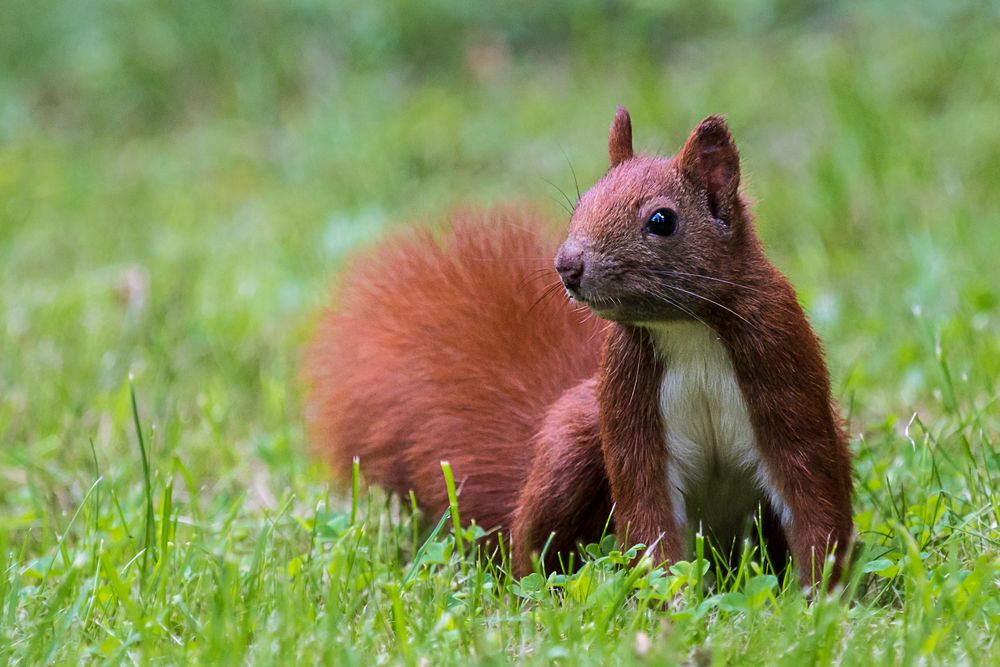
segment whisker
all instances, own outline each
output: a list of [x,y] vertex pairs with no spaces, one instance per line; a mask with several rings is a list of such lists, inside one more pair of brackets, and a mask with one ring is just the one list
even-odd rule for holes
[[756,292],[761,293],[763,291],[754,287],[747,285],[712,276],[669,270],[645,269],[641,269],[642,271],[656,275],[688,277],[708,280],[723,283]]
[[712,327],[707,322],[691,310],[679,302],[671,298],[666,294],[658,290],[655,293],[658,298],[661,298],[674,307],[675,307],[689,315],[711,330]]
[[682,292],[705,301],[721,308],[727,311],[740,319],[752,327],[756,327],[756,325],[748,320],[744,317],[723,304],[722,304],[700,294],[679,287],[668,283],[663,283],[663,286]]
[[564,285],[558,280],[548,287],[544,289],[542,293],[527,311],[528,315],[540,304],[545,300],[555,294]]
[[[581,195],[579,184],[575,170],[565,150],[561,146],[560,149],[564,156],[570,169],[572,174],[577,197],[577,202],[579,202]],[[575,212],[576,205],[574,203],[573,208]]]
[[615,355],[619,357],[616,367],[611,375],[616,376],[621,373],[626,362],[629,356],[626,355]]
[[475,261],[494,262],[528,261],[538,261],[553,262],[553,256],[537,257],[495,256],[497,257],[481,257],[466,255],[464,255],[463,258]]
[[538,269],[528,272],[523,279],[519,282],[518,287],[524,287],[529,283],[544,279],[548,279],[553,277],[554,270],[550,267],[546,267],[544,268]]
[[578,316],[576,320],[577,324],[581,326],[585,324],[589,320],[598,317],[587,306],[574,300],[567,293],[566,296],[571,311]]
[[548,274],[539,274],[539,275],[528,277],[524,279],[518,284],[518,288],[523,288],[532,285],[538,286],[538,281],[545,281],[542,286],[547,286],[549,282],[547,282],[550,277]]
[[592,341],[597,335],[601,335],[606,334],[609,329],[613,326],[614,322],[608,321],[605,325],[594,332],[588,340],[588,343]]
[[[589,320],[600,319],[597,315],[586,306],[582,305],[577,305],[572,309],[580,315],[579,324],[582,325],[589,321]],[[588,341],[593,338],[593,335]]]
[[642,356],[640,355],[636,355],[637,359],[637,362],[634,374],[635,377],[632,390],[628,404],[628,409],[631,413],[631,407],[636,393],[641,370]]
[[550,185],[558,191],[562,195],[566,202],[570,208],[562,207],[572,216],[574,208],[575,208],[573,203],[565,192],[554,183],[551,181],[543,177],[539,177],[544,181]]

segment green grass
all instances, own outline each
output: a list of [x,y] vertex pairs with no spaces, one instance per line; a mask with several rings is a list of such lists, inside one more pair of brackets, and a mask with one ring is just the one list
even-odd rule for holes
[[[0,13],[0,663],[150,663],[540,663],[997,664],[1000,660],[1000,403],[1000,147],[997,9],[988,3],[792,4],[760,0],[733,14],[716,2],[700,10],[622,1],[629,15],[582,1],[567,9],[477,10],[463,4],[388,2],[365,12],[344,3],[199,3],[196,12],[164,3],[65,3],[50,12],[13,0]],[[729,580],[702,586],[702,562],[680,563],[665,572],[626,568],[627,553],[610,539],[590,548],[576,574],[511,580],[502,567],[469,556],[476,531],[455,536],[450,517],[414,517],[409,500],[333,486],[304,441],[296,357],[345,257],[391,228],[443,217],[456,205],[523,200],[564,221],[557,190],[590,183],[606,169],[605,131],[616,103],[631,107],[638,147],[670,152],[704,114],[726,112],[742,149],[746,179],[771,256],[792,278],[825,344],[856,457],[856,520],[863,551],[848,592],[812,601],[750,562]]]

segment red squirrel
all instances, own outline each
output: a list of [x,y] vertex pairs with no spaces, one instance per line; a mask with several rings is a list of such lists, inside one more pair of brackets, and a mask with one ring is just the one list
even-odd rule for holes
[[717,115],[703,119],[674,157],[635,154],[628,111],[619,107],[609,133],[609,172],[581,196],[571,215],[568,234],[556,253],[539,216],[510,209],[457,216],[445,233],[417,232],[391,240],[354,266],[341,289],[339,307],[324,317],[305,356],[308,425],[312,441],[329,455],[337,471],[347,474],[356,455],[366,478],[402,495],[412,490],[422,508],[438,516],[449,506],[439,461],[449,460],[459,486],[462,517],[510,538],[513,574],[526,575],[545,544],[550,564],[582,544],[599,539],[611,515],[615,532],[631,544],[642,543],[657,564],[689,557],[692,532],[699,529],[726,549],[761,530],[773,563],[783,563],[790,553],[803,585],[817,583],[828,555],[833,557],[830,584],[841,578],[852,535],[850,456],[820,346],[790,284],[766,256],[741,192],[739,154],[725,121]]

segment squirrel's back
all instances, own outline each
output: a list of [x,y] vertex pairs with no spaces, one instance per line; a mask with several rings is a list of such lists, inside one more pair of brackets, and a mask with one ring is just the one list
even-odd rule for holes
[[400,494],[413,489],[421,505],[436,515],[448,505],[439,461],[449,460],[461,490],[461,512],[487,529],[507,524],[532,462],[532,438],[538,431],[547,408],[572,386],[596,372],[602,339],[600,321],[568,302],[551,264],[556,248],[539,216],[511,209],[496,209],[485,213],[457,216],[445,232],[411,231],[392,238],[354,264],[342,285],[335,308],[325,315],[306,354],[304,372],[308,383],[307,412],[311,438],[327,455],[340,475],[349,475],[352,457],[358,456],[366,478]]

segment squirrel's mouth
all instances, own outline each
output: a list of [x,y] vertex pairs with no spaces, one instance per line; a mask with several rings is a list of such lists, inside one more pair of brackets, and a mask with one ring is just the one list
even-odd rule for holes
[[567,288],[566,292],[574,304],[586,306],[593,314],[605,320],[627,324],[632,324],[639,322],[683,319],[687,319],[691,314],[690,310],[660,305],[653,306],[646,300],[637,295],[620,294],[596,294],[592,292]]
[[617,311],[623,310],[625,306],[623,299],[617,298],[610,296],[586,293],[578,289],[567,288],[566,291],[568,295],[573,302],[585,306],[598,315],[610,319],[609,315]]
[[611,298],[587,298],[583,299],[576,299],[582,304],[595,311],[602,311],[621,307],[622,303]]

